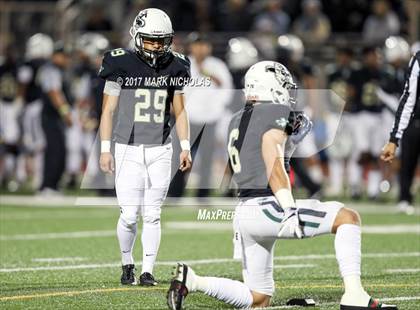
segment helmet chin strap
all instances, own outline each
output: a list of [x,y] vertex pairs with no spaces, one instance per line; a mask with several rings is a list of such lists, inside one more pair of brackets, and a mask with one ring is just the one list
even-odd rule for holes
[[138,34],[135,38],[135,45],[139,53],[143,55],[149,60],[152,62],[150,63],[152,66],[156,66],[159,56],[163,56],[165,53],[163,52],[161,53],[145,49],[144,46],[144,42],[141,36]]

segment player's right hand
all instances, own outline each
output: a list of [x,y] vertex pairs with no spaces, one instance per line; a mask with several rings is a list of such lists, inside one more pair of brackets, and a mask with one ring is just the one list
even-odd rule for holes
[[278,234],[279,239],[280,238],[296,238],[300,239],[304,237],[304,235],[302,227],[300,224],[298,210],[294,208],[289,208],[285,210],[284,217],[281,223],[280,224],[280,230]]
[[73,124],[72,114],[69,112],[70,113],[66,113],[63,117],[65,124],[69,127],[71,127]]
[[113,155],[109,152],[104,152],[106,153],[101,153],[100,158],[100,167],[103,172],[109,174],[113,174],[114,170],[114,160]]
[[392,142],[388,142],[383,148],[382,151],[381,156],[380,156],[383,161],[391,163],[395,157],[397,146],[396,144]]

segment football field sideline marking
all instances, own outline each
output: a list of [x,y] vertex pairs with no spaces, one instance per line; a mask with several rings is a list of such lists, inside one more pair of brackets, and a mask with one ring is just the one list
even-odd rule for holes
[[[27,271],[42,271],[61,270],[84,269],[91,269],[104,268],[117,267],[121,265],[120,261],[113,263],[89,264],[54,266],[24,267],[0,268],[0,273],[22,272]],[[300,255],[278,256],[274,257],[274,261],[305,260],[311,260],[336,259],[335,254],[311,254],[309,255]],[[380,258],[403,257],[420,257],[420,252],[407,252],[403,253],[366,253],[362,254],[362,258]],[[216,258],[214,259],[186,260],[183,262],[190,265],[209,264],[221,263],[240,262],[232,258]],[[157,261],[155,265],[166,266],[173,266],[180,261]]]
[[[115,230],[98,230],[94,231],[81,231],[69,232],[47,233],[22,234],[8,235],[0,235],[0,241],[23,240],[36,240],[59,239],[89,238],[92,237],[111,237],[116,236]],[[168,222],[164,223],[164,229],[166,229],[166,234],[170,234],[178,229],[180,231],[185,230],[194,230],[198,229],[205,230],[228,231],[232,230],[232,223],[208,222],[202,222],[186,221],[184,222]],[[394,225],[366,225],[362,227],[362,232],[366,234],[401,234],[405,233],[420,234],[420,225],[416,224],[398,224]]]
[[389,273],[416,273],[420,272],[420,268],[402,268],[400,269],[387,269],[386,272]]

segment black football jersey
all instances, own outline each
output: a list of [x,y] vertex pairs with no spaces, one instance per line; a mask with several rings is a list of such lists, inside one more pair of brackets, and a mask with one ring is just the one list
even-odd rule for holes
[[[341,109],[341,100],[347,101],[347,93],[348,81],[350,77],[352,71],[352,67],[342,67],[335,65],[331,65],[326,68],[327,79],[327,89],[331,90],[336,95],[340,97],[340,101],[336,101],[339,99],[335,96],[331,96],[329,102],[333,111],[336,108]],[[349,109],[349,105],[345,105],[345,110]]]
[[37,80],[37,76],[39,69],[42,65],[46,63],[46,61],[42,59],[34,59],[24,63],[18,70],[26,70],[29,77],[29,81],[25,81],[26,86],[25,93],[25,98],[24,98],[26,103],[31,103],[36,100],[41,99],[42,95],[42,91],[39,85]]
[[137,52],[119,48],[105,53],[99,75],[103,79],[116,82],[121,85],[121,91],[119,99],[117,117],[114,133],[116,142],[127,144],[155,144],[159,145],[170,142],[170,108],[175,92],[183,89],[184,83],[189,81],[190,75],[190,61],[186,56],[172,52],[164,60],[159,62],[158,67],[151,67]]
[[261,103],[255,105],[247,104],[244,109],[234,114],[230,122],[228,132],[228,143],[229,163],[233,172],[233,179],[238,186],[240,197],[252,197],[272,195],[272,191],[268,184],[268,178],[264,161],[262,155],[262,137],[264,133],[271,129],[278,129],[283,130],[290,135],[294,121],[294,115],[288,106],[269,103]]
[[16,63],[12,62],[6,62],[0,66],[0,100],[6,103],[11,102],[16,98],[18,86],[17,79],[17,67]]
[[350,99],[350,110],[353,112],[365,111],[376,112],[381,112],[384,106],[377,96],[378,87],[382,88],[384,91],[389,92],[394,86],[394,81],[392,76],[387,71],[378,69],[379,70],[374,70],[364,67],[360,69],[353,71],[349,79],[349,83],[353,88],[355,92],[354,97]]

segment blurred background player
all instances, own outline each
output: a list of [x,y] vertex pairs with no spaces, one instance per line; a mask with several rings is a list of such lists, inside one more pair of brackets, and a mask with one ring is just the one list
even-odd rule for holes
[[[310,96],[310,91],[316,88],[317,83],[313,66],[309,63],[308,59],[304,59],[304,46],[302,40],[298,37],[294,35],[281,35],[277,41],[277,61],[284,64],[290,71],[294,80],[300,88],[305,90],[305,92],[301,92],[301,96],[305,96],[305,113],[314,117],[313,113],[316,108],[314,101],[315,92]],[[322,187],[319,182],[322,180],[322,173],[319,160],[316,154],[317,150],[316,143],[316,137],[314,133],[310,133],[306,141],[305,145],[299,145],[295,153],[290,162],[294,172],[298,178],[298,182],[306,189],[308,197],[320,197]]]
[[[85,176],[94,177],[99,171],[97,149],[94,144],[99,124],[100,111],[101,103],[98,107],[98,101],[96,97],[95,90],[99,85],[103,88],[104,84],[97,76],[101,60],[103,54],[109,47],[109,42],[103,34],[95,33],[85,33],[78,38],[76,42],[76,50],[78,54],[79,63],[73,70],[74,73],[72,87],[72,92],[75,98],[75,104],[72,108],[72,126],[66,129],[66,135],[67,141],[66,145],[68,157],[66,168],[68,175],[67,187],[74,189],[78,186],[78,178],[81,173],[83,166],[86,167]],[[96,159],[89,161],[90,157]]]
[[[226,108],[230,102],[232,93],[232,78],[228,68],[224,61],[216,57],[212,56],[212,48],[211,44],[206,36],[196,32],[190,34],[188,38],[190,55],[188,56],[191,62],[191,78],[196,81],[202,81],[206,78],[210,80],[210,86],[193,86],[185,88],[186,106],[190,122],[190,129],[191,141],[193,141],[193,147],[191,151],[194,158],[194,164],[190,174],[196,173],[198,190],[196,197],[203,198],[209,195],[211,186],[212,174],[215,158],[214,158],[216,142],[216,126],[226,112]],[[185,175],[179,170],[172,181],[170,196],[182,197],[186,182]]]
[[[335,138],[334,142],[328,150],[329,166],[329,178],[328,187],[326,191],[327,196],[339,196],[344,194],[344,188],[347,173],[346,168],[347,161],[352,151],[353,140],[351,134],[351,128],[352,124],[351,117],[352,113],[349,113],[349,103],[345,104],[338,131],[336,133],[331,130],[327,121],[328,134],[335,134]],[[352,49],[343,47],[337,49],[335,63],[327,65],[325,69],[326,73],[326,88],[333,92],[329,98],[331,107],[334,110],[340,109],[342,101],[347,102],[347,93],[348,83],[351,73],[355,69],[354,54]]]
[[[13,46],[9,46],[6,50],[6,54],[3,60],[0,64],[0,184],[13,192],[17,190],[22,180],[22,164],[19,164],[20,155],[22,150],[21,145],[21,131],[19,119],[23,106],[23,102],[21,98],[17,96],[18,92],[18,85],[17,76],[18,66],[16,56]],[[18,170],[21,172],[19,176]]]
[[353,123],[350,129],[354,138],[354,147],[349,162],[349,182],[352,198],[359,198],[362,193],[361,181],[366,173],[367,185],[366,191],[369,198],[374,199],[378,198],[380,190],[380,184],[383,177],[379,160],[380,150],[385,138],[382,129],[383,111],[384,105],[377,95],[378,87],[386,91],[393,88],[394,81],[391,75],[384,69],[378,48],[374,47],[365,47],[362,52],[363,61],[361,68],[352,72],[348,82],[348,97],[351,113],[355,113],[351,116]]
[[70,102],[73,101],[70,88],[70,82],[65,71],[70,66],[70,52],[63,42],[57,42],[50,60],[39,69],[39,74],[38,78],[42,93],[43,108],[42,111],[42,127],[45,135],[46,141],[43,169],[43,179],[39,194],[47,196],[53,196],[60,195],[59,188],[59,183],[65,171],[66,153],[66,127],[72,125],[72,118]]
[[53,52],[53,40],[46,34],[39,33],[30,37],[26,44],[25,57],[24,63],[20,66],[18,71],[19,91],[19,95],[23,98],[25,105],[22,119],[23,131],[23,144],[25,148],[27,172],[27,177],[32,178],[31,189],[39,189],[42,181],[43,161],[43,154],[45,146],[45,139],[42,127],[41,117],[43,101],[42,100],[42,90],[39,84],[38,75],[39,70],[50,58]]
[[395,157],[396,150],[401,140],[401,159],[400,182],[400,190],[398,207],[400,211],[411,215],[414,211],[412,206],[413,200],[413,196],[411,190],[417,164],[420,157],[420,105],[419,101],[420,57],[420,52],[418,52],[410,59],[409,67],[403,94],[401,97],[388,143],[383,148],[381,157],[386,162],[391,162]]

